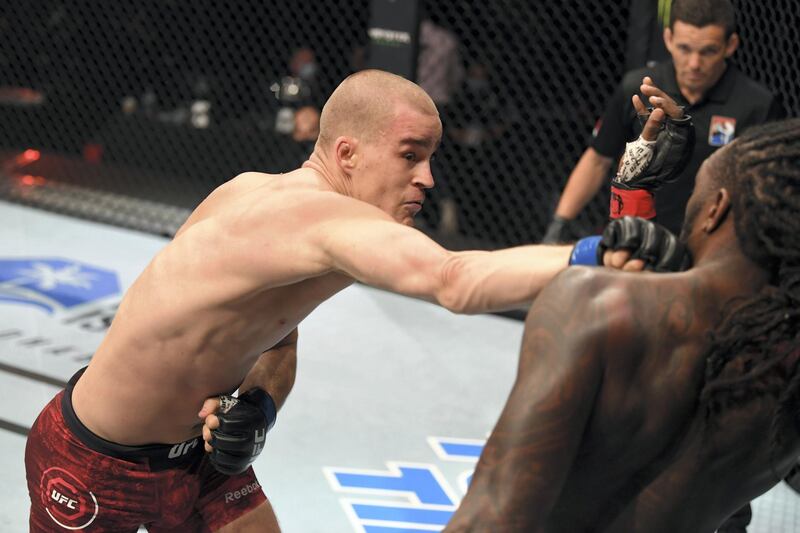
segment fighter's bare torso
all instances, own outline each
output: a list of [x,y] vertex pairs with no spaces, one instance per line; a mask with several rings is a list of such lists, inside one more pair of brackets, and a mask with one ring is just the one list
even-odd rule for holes
[[198,410],[206,397],[235,390],[262,352],[280,342],[317,305],[353,282],[352,278],[300,261],[295,269],[296,250],[292,250],[293,232],[302,231],[303,217],[312,217],[315,203],[304,200],[327,194],[313,170],[301,169],[286,175],[244,174],[221,186],[197,208],[172,241],[155,257],[125,295],[110,330],[74,390],[73,403],[80,420],[96,434],[110,441],[130,445],[180,442],[199,434]]
[[[706,533],[747,501],[776,482],[797,457],[796,449],[770,457],[770,424],[775,398],[765,398],[729,412],[709,431],[697,400],[703,379],[710,332],[716,327],[722,310],[736,293],[717,282],[721,267],[702,277],[691,272],[671,275],[623,274],[593,270],[564,272],[537,300],[527,326],[517,381],[505,409],[484,450],[466,497],[445,531],[452,532],[650,532],[674,531]],[[735,264],[726,276],[735,280]]]

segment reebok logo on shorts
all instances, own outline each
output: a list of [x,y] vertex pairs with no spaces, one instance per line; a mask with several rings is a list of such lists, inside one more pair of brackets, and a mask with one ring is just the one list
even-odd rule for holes
[[246,485],[240,489],[235,491],[226,492],[224,498],[226,503],[230,503],[240,499],[259,490],[260,489],[260,485],[257,481]]

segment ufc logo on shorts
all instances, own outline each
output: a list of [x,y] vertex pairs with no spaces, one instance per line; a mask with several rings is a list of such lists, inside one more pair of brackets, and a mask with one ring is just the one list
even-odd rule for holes
[[[57,530],[81,530],[89,526],[97,517],[100,509],[96,497],[81,480],[68,471],[58,467],[50,467],[44,471],[39,483],[40,488],[39,497],[45,511],[52,521],[63,529]],[[57,529],[48,529],[54,531]]]
[[53,489],[51,493],[50,498],[54,501],[59,504],[66,504],[66,507],[73,510],[77,509],[77,501],[66,496],[67,495],[62,494],[55,489]]
[[169,451],[168,458],[172,459],[186,455],[187,453],[197,445],[199,439],[193,439],[195,440],[180,443],[173,446]]

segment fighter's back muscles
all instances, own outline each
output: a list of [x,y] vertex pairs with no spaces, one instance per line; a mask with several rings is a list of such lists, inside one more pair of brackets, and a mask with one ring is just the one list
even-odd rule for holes
[[277,176],[258,172],[245,172],[218,186],[196,207],[175,235],[177,237],[197,222],[211,216],[218,210],[220,205],[224,204],[264,186],[273,184]]
[[703,368],[696,355],[701,347],[692,342],[708,325],[693,319],[695,302],[706,299],[685,274],[667,275],[617,273],[609,270],[572,268],[558,276],[535,300],[527,319],[517,379],[507,403],[479,461],[470,489],[446,531],[581,531],[603,526],[597,520],[610,520],[606,513],[615,511],[619,498],[630,498],[642,469],[656,460],[680,431],[695,402],[690,392],[696,390]]
[[618,301],[598,301],[594,298],[578,299],[579,295],[593,292],[597,284],[593,276],[584,269],[572,269],[560,276],[544,290],[534,303],[528,315],[516,382],[501,416],[483,452],[467,495],[449,525],[446,531],[495,532],[529,531],[536,532],[542,530],[569,473],[599,392],[605,366],[596,340],[603,339],[619,323],[628,323],[623,317],[627,308]]

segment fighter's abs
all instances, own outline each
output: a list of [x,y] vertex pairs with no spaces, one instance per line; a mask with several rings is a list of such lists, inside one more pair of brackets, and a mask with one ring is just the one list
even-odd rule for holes
[[[321,302],[351,283],[347,277],[333,274],[284,287],[275,288],[222,305],[196,298],[191,306],[178,301],[172,306],[154,310],[138,309],[136,298],[123,303],[109,333],[97,352],[86,374],[76,386],[75,412],[89,428],[100,436],[119,443],[132,445],[153,442],[180,442],[197,434],[197,413],[205,398],[236,389],[261,354],[279,342]],[[104,402],[91,401],[97,397],[104,397]],[[137,405],[138,409],[132,413],[130,405]]]

